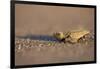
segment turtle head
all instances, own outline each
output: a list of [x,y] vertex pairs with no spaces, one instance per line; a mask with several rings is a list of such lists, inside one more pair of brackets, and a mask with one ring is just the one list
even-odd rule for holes
[[59,40],[63,39],[64,37],[65,39],[65,34],[64,36],[63,32],[57,32],[52,35]]

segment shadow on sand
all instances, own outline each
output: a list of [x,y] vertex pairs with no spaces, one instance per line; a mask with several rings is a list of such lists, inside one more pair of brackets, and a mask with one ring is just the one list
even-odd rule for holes
[[52,36],[46,35],[34,35],[28,34],[30,35],[22,36],[15,36],[18,38],[29,39],[34,40],[38,40],[49,41],[53,41],[58,42],[58,40]]

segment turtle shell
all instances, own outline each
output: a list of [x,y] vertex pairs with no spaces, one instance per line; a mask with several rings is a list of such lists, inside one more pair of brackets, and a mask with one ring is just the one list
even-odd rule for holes
[[76,42],[81,38],[90,33],[89,31],[85,30],[78,30],[74,31],[69,31],[67,36],[69,36],[65,39],[67,39],[71,42]]

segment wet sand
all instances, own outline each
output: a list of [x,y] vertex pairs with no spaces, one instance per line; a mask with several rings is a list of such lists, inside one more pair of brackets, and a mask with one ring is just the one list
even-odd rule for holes
[[[52,35],[52,33],[61,31],[64,32],[75,29],[79,29],[82,28],[91,31],[92,34],[94,34],[94,9],[92,8],[83,8],[63,7],[49,6],[33,5],[27,5],[21,4],[23,5],[17,4],[15,8],[15,38],[23,39],[27,39],[35,41],[33,42],[37,41],[37,43],[33,43],[33,45],[32,46],[24,45],[26,46],[21,45],[21,49],[17,50],[17,46],[16,48],[15,59],[15,64],[18,65],[22,65],[39,64],[56,63],[63,63],[72,62],[89,61],[93,61],[94,59],[94,41],[90,41],[88,44],[80,43],[73,44],[65,43],[67,44],[56,42],[56,40],[55,39],[51,39],[50,35]],[[47,44],[42,45],[44,46],[39,46],[39,44],[48,43],[48,42],[52,42],[56,44],[48,46]],[[40,37],[41,35],[41,39]]]

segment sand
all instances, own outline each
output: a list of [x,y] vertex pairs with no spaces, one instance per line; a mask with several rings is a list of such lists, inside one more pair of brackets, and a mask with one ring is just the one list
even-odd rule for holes
[[19,45],[15,45],[16,50],[15,57],[15,64],[18,65],[28,65],[39,64],[56,63],[65,63],[72,62],[89,61],[93,61],[94,59],[94,40],[91,41],[86,44],[87,43],[77,43],[73,44],[67,43],[59,43],[58,41],[51,37],[51,35],[55,32],[64,32],[75,29],[80,29],[82,28],[88,30],[93,34],[94,34],[94,9],[92,8],[84,8],[68,7],[46,6],[36,5],[32,5],[16,4],[15,9],[15,38],[21,40],[29,40],[33,41],[32,44],[33,45],[20,45],[20,47],[17,46]]

